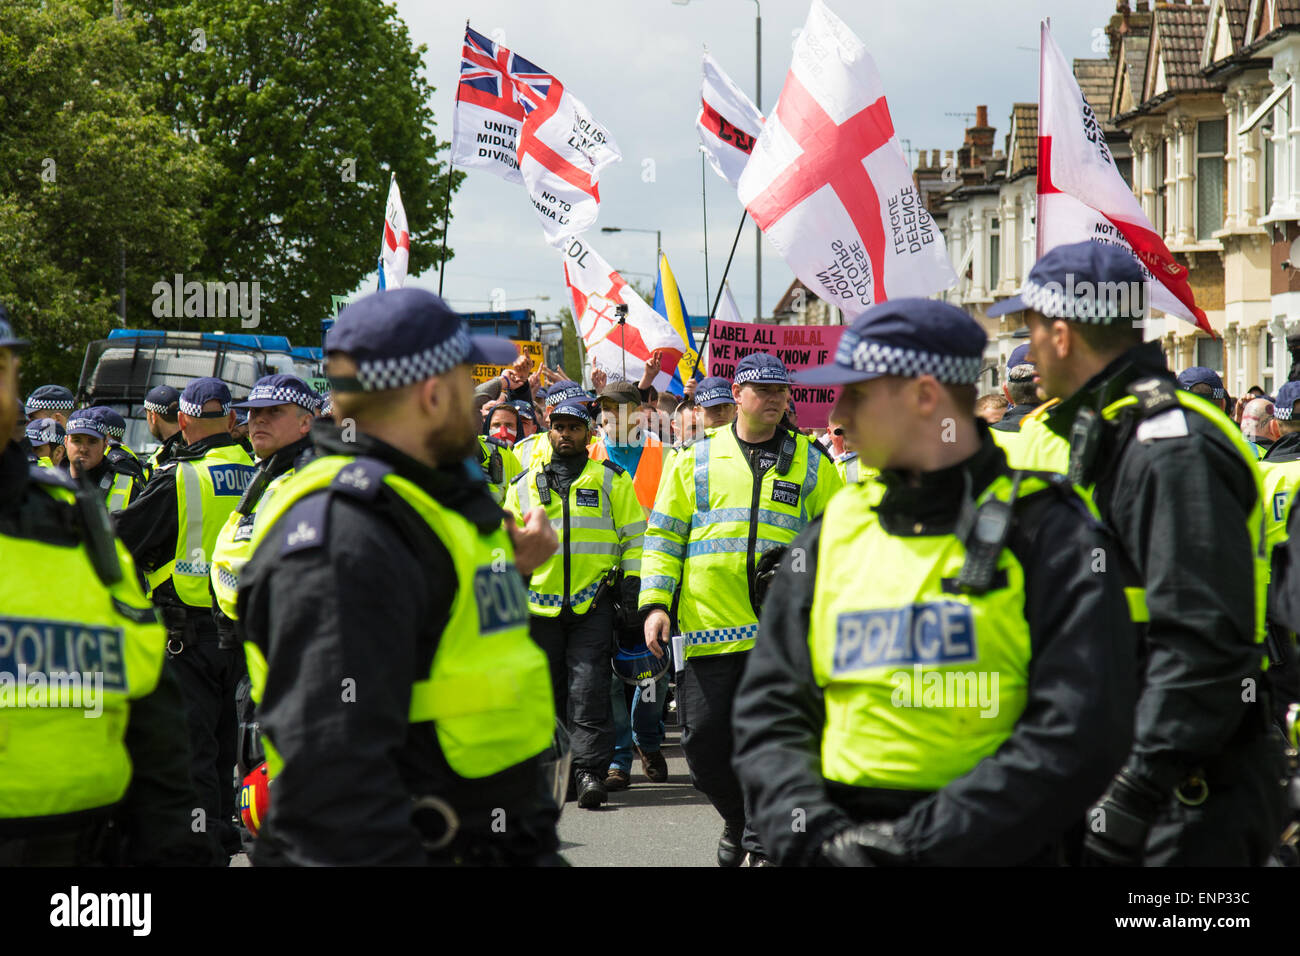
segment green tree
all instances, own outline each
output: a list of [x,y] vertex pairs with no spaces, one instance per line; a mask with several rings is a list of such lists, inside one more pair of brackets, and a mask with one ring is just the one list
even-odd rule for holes
[[[135,0],[127,8],[136,11],[141,37],[156,49],[154,81],[159,111],[171,117],[176,131],[203,144],[220,168],[206,193],[200,278],[260,282],[262,331],[288,335],[298,343],[316,341],[319,319],[329,313],[331,294],[348,292],[375,268],[391,171],[396,175],[411,229],[410,272],[415,274],[439,261],[448,168],[435,157],[447,144],[436,140],[431,99],[434,90],[424,78],[424,45],[415,48],[393,5],[377,0]],[[454,187],[465,175],[452,172]]]
[[201,255],[200,223],[202,186],[216,171],[197,144],[173,131],[165,119],[151,111],[155,92],[140,78],[148,72],[149,51],[141,47],[130,24],[95,14],[74,0],[7,0],[0,4],[0,236],[0,300],[6,303],[18,331],[33,343],[24,363],[25,389],[50,381],[75,386],[87,341],[102,337],[115,324],[121,286],[127,287],[128,319],[149,303],[145,294],[131,294],[161,274],[187,270]]

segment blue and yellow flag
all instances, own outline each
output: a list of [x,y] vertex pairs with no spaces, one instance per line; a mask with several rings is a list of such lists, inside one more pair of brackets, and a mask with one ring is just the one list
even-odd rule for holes
[[684,394],[684,383],[690,375],[697,358],[697,348],[684,301],[665,255],[661,254],[654,292],[653,309],[666,320],[681,337],[686,346],[678,366],[672,373],[672,380],[669,389],[673,394],[680,396]]

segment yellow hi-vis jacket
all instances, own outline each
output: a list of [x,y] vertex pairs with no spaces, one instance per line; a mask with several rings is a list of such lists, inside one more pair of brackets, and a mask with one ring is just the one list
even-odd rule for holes
[[759,624],[753,601],[753,571],[762,552],[789,544],[810,520],[820,515],[833,494],[844,486],[830,457],[806,437],[786,432],[795,445],[791,462],[783,475],[777,463],[756,476],[731,424],[711,430],[670,458],[648,525],[643,558],[639,606],[643,610],[651,606],[671,607],[674,590],[681,584],[678,623],[685,640],[685,658],[746,651],[753,647]]
[[[479,436],[480,452],[480,464],[484,472],[488,477],[488,485],[493,498],[499,505],[504,501],[505,488],[523,470],[518,459],[509,448],[489,440],[484,436]],[[494,480],[494,474],[499,470],[500,476],[499,480]]]
[[525,516],[534,506],[542,506],[559,538],[559,551],[534,571],[528,586],[529,612],[540,617],[557,617],[566,603],[579,615],[590,610],[599,586],[611,569],[621,568],[627,577],[641,574],[642,550],[646,524],[631,478],[618,466],[608,461],[589,460],[580,475],[571,483],[566,496],[559,493],[547,471],[547,463],[534,459],[531,468],[517,476],[506,491],[505,507],[522,524]]

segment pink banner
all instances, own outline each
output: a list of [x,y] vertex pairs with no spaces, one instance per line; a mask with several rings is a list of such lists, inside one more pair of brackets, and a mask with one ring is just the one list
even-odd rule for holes
[[[820,367],[832,362],[843,330],[843,326],[789,326],[769,324],[741,323],[713,320],[709,337],[709,374],[734,380],[736,365],[746,355],[759,352],[771,354],[780,359],[792,373],[803,369]],[[791,390],[791,396],[795,403],[799,427],[825,428],[839,391],[837,387],[795,385]]]

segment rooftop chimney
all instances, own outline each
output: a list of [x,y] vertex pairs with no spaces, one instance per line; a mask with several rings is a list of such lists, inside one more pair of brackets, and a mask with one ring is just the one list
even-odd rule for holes
[[975,125],[979,127],[984,127],[988,126],[987,117],[987,105],[977,105],[976,123]]

